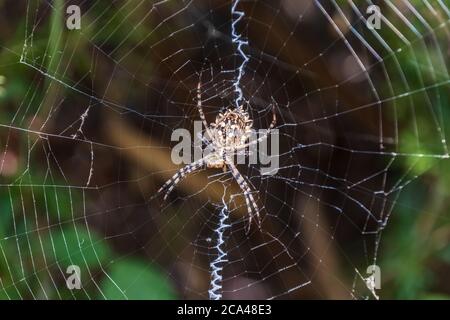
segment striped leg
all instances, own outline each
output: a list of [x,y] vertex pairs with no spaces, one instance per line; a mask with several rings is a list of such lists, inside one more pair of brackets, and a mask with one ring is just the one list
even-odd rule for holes
[[204,165],[205,161],[204,159],[201,159],[197,161],[183,167],[168,180],[165,183],[158,191],[158,193],[165,191],[164,200],[165,201],[170,193],[180,181],[184,179],[187,175],[198,169]]
[[[202,84],[200,79],[197,86],[197,106],[201,121],[205,127],[209,139],[213,139],[211,138],[213,137],[210,131],[209,126],[206,120],[202,106],[201,90],[201,86]],[[200,73],[200,77],[201,79],[201,74]]]
[[252,194],[252,191],[248,184],[242,175],[238,170],[231,160],[232,159],[228,159],[227,164],[234,178],[244,193],[244,197],[246,202],[249,218],[249,222],[247,232],[251,229],[250,228],[254,214],[256,215],[257,222],[259,227],[261,223],[258,206],[257,205]]

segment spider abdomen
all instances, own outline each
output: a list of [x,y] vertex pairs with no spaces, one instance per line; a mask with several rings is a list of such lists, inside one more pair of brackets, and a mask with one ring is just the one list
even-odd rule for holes
[[219,147],[223,147],[229,149],[233,149],[245,144],[249,137],[252,129],[252,120],[250,120],[248,114],[245,112],[237,110],[228,109],[225,113],[219,113],[215,122],[211,124],[212,132],[214,136],[212,139]]

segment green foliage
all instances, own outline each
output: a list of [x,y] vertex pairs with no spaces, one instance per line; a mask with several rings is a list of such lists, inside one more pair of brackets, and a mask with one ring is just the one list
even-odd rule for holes
[[[101,237],[93,230],[88,229],[83,224],[84,219],[72,219],[70,212],[81,210],[75,205],[67,191],[62,191],[53,187],[33,189],[35,198],[42,199],[58,199],[53,203],[49,200],[46,208],[40,206],[37,219],[43,221],[37,224],[44,230],[39,230],[33,220],[33,215],[22,217],[22,208],[26,212],[32,209],[32,203],[22,203],[22,199],[31,199],[30,195],[26,193],[27,188],[10,187],[10,193],[0,193],[0,274],[2,278],[2,287],[0,287],[0,299],[8,299],[35,298],[43,286],[47,287],[45,294],[53,298],[91,298],[99,293],[93,282],[96,277],[100,276],[102,290],[104,295],[97,298],[120,299],[175,299],[175,291],[162,272],[150,263],[145,263],[136,258],[120,259],[112,263],[117,257],[106,240]],[[65,272],[68,265],[78,265],[82,276],[83,290],[70,291],[65,287],[64,278],[52,294],[53,279],[60,272]],[[45,211],[56,209],[56,204],[61,215],[50,214],[51,221],[48,228],[42,228],[47,225]],[[32,284],[30,295],[23,295],[29,291],[25,283]],[[62,216],[68,219],[59,223]],[[14,218],[15,226],[11,223]]]
[[[159,269],[155,266],[136,257],[120,259],[105,239],[89,226],[82,214],[82,197],[79,190],[65,187],[63,176],[48,175],[31,157],[31,164],[26,157],[21,157],[18,172],[26,174],[6,178],[0,177],[1,184],[5,184],[0,190],[0,299],[23,299],[70,298],[74,299],[101,298],[160,298],[169,299],[175,297],[174,289]],[[46,98],[57,94],[57,83],[47,77],[44,83],[29,81],[33,73],[30,68],[18,63],[22,49],[24,62],[41,67],[44,72],[64,78],[61,74],[66,63],[74,63],[79,71],[88,72],[91,67],[89,50],[73,59],[70,53],[67,57],[61,56],[65,52],[72,53],[71,46],[80,48],[89,36],[89,28],[84,29],[84,38],[78,32],[64,33],[65,1],[54,1],[48,21],[35,30],[33,39],[24,39],[25,29],[30,27],[24,17],[20,17],[15,32],[2,45],[13,50],[0,51],[1,102],[0,123],[26,127],[24,123],[13,123],[22,120],[29,114],[39,113],[47,117]],[[81,273],[82,290],[68,290],[64,279],[70,275],[65,273],[68,265],[79,265]],[[21,135],[19,142],[22,154],[26,156],[30,145],[37,137],[30,135]],[[129,31],[127,26],[121,26],[113,38],[118,41]],[[108,27],[112,28],[125,18],[119,14],[111,21]],[[143,28],[139,33],[134,33],[136,43],[147,34]],[[15,106],[24,104],[28,108],[14,109],[3,108],[9,103]],[[39,2],[29,4],[30,12],[39,10]],[[93,10],[105,11],[105,7],[99,2]],[[105,296],[98,296],[98,282],[102,286]],[[0,132],[0,146],[4,146],[4,134]],[[105,33],[100,31],[98,39],[104,41]],[[24,46],[24,41],[33,41],[32,45]],[[121,290],[125,290],[127,295],[121,295]],[[133,10],[134,6],[128,6],[128,10]],[[89,25],[86,15],[85,24]],[[28,114],[21,114],[25,109]]]
[[57,263],[64,265],[77,265],[84,268],[84,274],[87,274],[88,269],[93,269],[98,268],[107,261],[112,255],[109,247],[107,243],[95,233],[79,225],[74,225],[76,226],[61,228],[57,228],[55,232],[50,232],[45,242],[46,245],[45,252],[54,252],[50,255]]
[[128,259],[115,262],[109,267],[108,277],[104,278],[101,288],[105,298],[110,299],[176,299],[174,289],[168,279],[166,279],[162,272],[154,266],[132,259]]

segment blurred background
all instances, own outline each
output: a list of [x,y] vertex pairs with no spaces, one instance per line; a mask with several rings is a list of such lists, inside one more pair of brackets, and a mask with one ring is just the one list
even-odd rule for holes
[[[217,256],[212,244],[222,195],[239,191],[226,176],[218,176],[214,170],[203,170],[177,187],[167,203],[154,196],[161,185],[180,168],[170,161],[172,131],[177,128],[191,129],[198,116],[194,92],[203,69],[203,104],[209,121],[233,102],[232,83],[241,60],[231,39],[231,1],[19,1],[0,0],[0,299],[207,299],[211,280],[210,263]],[[383,299],[450,299],[450,221],[448,141],[450,112],[449,77],[450,4],[445,1],[380,1],[381,28],[374,32],[366,27],[366,10],[372,1],[244,1],[238,6],[245,14],[238,27],[249,44],[245,48],[250,58],[241,84],[256,128],[267,128],[272,118],[268,105],[272,97],[279,103],[277,127],[280,131],[280,169],[276,176],[263,177],[256,166],[239,167],[258,192],[258,202],[264,209],[263,234],[255,228],[245,234],[246,208],[240,196],[230,204],[231,228],[225,239],[229,263],[224,265],[223,298],[342,299],[375,298],[364,282],[367,266],[377,264],[381,271],[381,289],[375,291]],[[70,264],[81,267],[82,290],[69,290],[66,284]],[[68,5],[78,5],[81,12],[81,29],[69,30],[66,26]]]

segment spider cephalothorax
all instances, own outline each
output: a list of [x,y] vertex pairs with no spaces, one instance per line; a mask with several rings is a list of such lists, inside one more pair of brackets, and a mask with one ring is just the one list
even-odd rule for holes
[[[233,177],[240,187],[243,192],[249,216],[249,227],[255,214],[259,223],[260,217],[258,207],[254,198],[249,184],[239,171],[233,161],[233,156],[245,150],[245,148],[266,138],[276,123],[276,116],[273,112],[273,118],[271,123],[265,134],[253,141],[248,141],[251,135],[253,123],[248,114],[242,107],[234,109],[228,109],[223,113],[219,113],[216,117],[215,122],[208,125],[203,111],[201,97],[201,81],[199,81],[197,88],[197,106],[199,114],[203,124],[206,128],[206,132],[208,137],[208,144],[212,151],[202,158],[191,163],[182,168],[176,173],[160,188],[158,192],[165,191],[164,200],[168,195],[181,180],[190,173],[203,167],[214,168],[223,168],[225,172],[228,168]],[[271,107],[275,108],[275,101]]]

